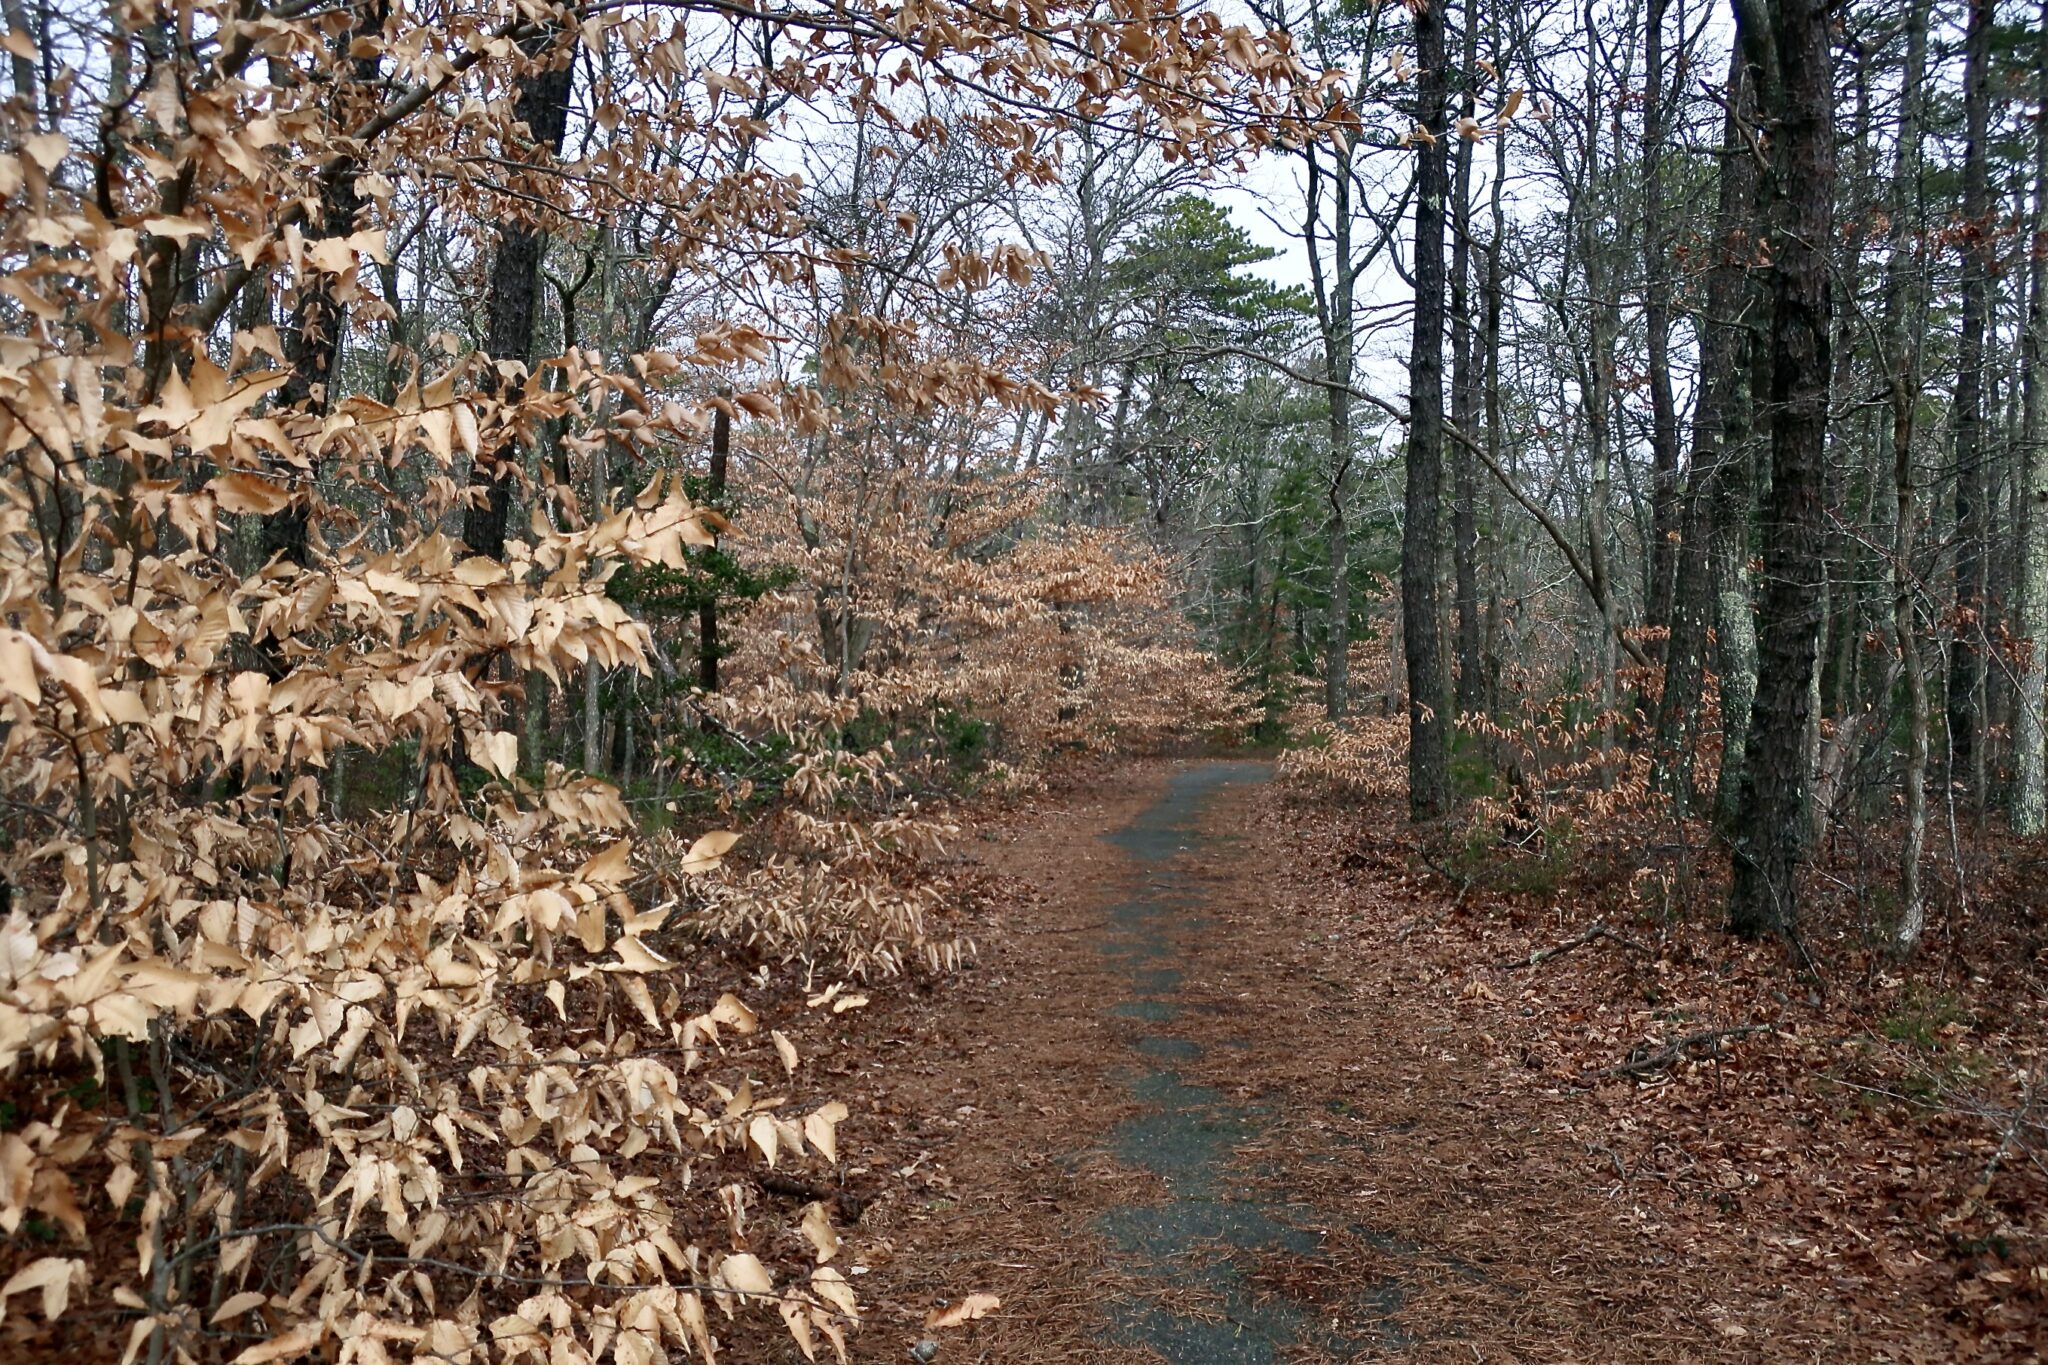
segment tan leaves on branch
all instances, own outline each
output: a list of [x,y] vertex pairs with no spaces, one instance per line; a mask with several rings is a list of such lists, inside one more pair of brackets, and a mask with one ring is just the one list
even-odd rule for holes
[[[1000,706],[1005,729],[989,782],[1021,790],[1041,755],[1137,742],[1230,715],[1227,680],[1176,632],[1164,563],[1113,533],[1041,534],[1044,489],[976,467],[1000,415],[1061,411],[1045,357],[992,344],[973,308],[1035,306],[1047,262],[1026,246],[967,236],[938,211],[875,210],[922,259],[908,292],[938,308],[810,317],[822,283],[881,263],[821,240],[792,146],[815,131],[798,110],[859,98],[875,128],[936,147],[957,135],[1001,182],[1057,183],[1069,114],[1028,112],[1059,85],[1095,116],[1140,116],[1172,156],[1206,161],[1307,134],[1342,102],[1286,36],[1159,7],[1132,19],[1062,4],[1032,19],[1077,44],[1064,56],[1008,19],[936,0],[907,51],[891,34],[904,16],[858,5],[796,58],[704,68],[737,21],[706,11],[476,14],[318,6],[248,16],[199,0],[160,51],[113,13],[86,68],[55,75],[68,135],[19,98],[0,153],[0,451],[0,779],[10,797],[0,932],[0,1067],[37,1103],[0,1137],[0,1233],[46,1219],[79,1253],[29,1260],[0,1285],[11,1341],[90,1301],[129,1359],[649,1361],[714,1355],[709,1311],[777,1313],[802,1354],[844,1356],[860,1315],[829,1215],[815,1204],[777,1238],[713,1202],[750,1169],[837,1168],[850,1107],[806,1087],[796,1044],[728,985],[779,969],[841,983],[811,995],[814,1023],[867,1006],[894,976],[955,968],[974,947],[929,861],[953,831],[913,801],[921,760],[843,742],[862,716],[901,732]],[[718,725],[736,753],[775,752],[774,776],[737,775],[679,830],[639,829],[640,798],[556,761],[565,693],[589,680],[690,699],[663,727]],[[595,279],[562,354],[485,354],[488,264],[513,229],[533,233],[558,311],[583,254]],[[691,694],[689,616],[648,610],[627,587],[696,576],[722,541],[777,587],[725,617],[725,686]],[[521,85],[582,45],[571,75],[591,136],[557,155],[532,128]],[[732,515],[701,505],[704,435],[719,411],[737,428]],[[10,29],[3,44],[40,72],[64,58]],[[941,120],[912,99],[939,86],[966,103]],[[469,527],[498,500],[503,542]],[[727,1228],[728,1246],[690,1245],[697,1227]],[[539,53],[526,38],[559,22],[560,45]],[[970,100],[958,56],[991,88]],[[892,108],[869,94],[903,71]]]

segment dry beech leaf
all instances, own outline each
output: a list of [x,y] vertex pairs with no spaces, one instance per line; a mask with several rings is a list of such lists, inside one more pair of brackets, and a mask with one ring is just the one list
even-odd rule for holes
[[83,1283],[86,1279],[86,1266],[84,1260],[44,1256],[13,1274],[0,1289],[0,1318],[4,1318],[8,1299],[15,1294],[40,1289],[42,1314],[46,1320],[54,1320],[65,1311],[74,1282]]
[[516,775],[518,759],[518,737],[508,731],[472,732],[465,736],[470,757],[478,766],[500,778],[510,778]]
[[794,1075],[799,1063],[798,1053],[792,1042],[779,1030],[771,1030],[771,1039],[787,1073]]
[[238,1293],[225,1300],[209,1320],[209,1325],[216,1325],[233,1319],[267,1302],[269,1296],[265,1292],[251,1290]]
[[821,1263],[830,1261],[840,1248],[840,1240],[832,1224],[824,1203],[814,1201],[804,1209],[800,1225],[801,1234],[812,1244],[817,1260]]
[[766,1165],[771,1169],[775,1167],[779,1153],[779,1139],[777,1129],[773,1119],[766,1115],[757,1115],[750,1122],[748,1128],[748,1139]]
[[821,1266],[812,1272],[810,1283],[814,1290],[837,1310],[855,1322],[859,1321],[857,1299],[841,1271],[829,1266]]
[[22,150],[45,172],[51,171],[69,154],[70,146],[67,138],[60,132],[46,132],[26,137],[21,144]]
[[620,960],[618,965],[620,970],[642,973],[667,971],[676,964],[650,950],[637,936],[623,935],[611,945]]
[[947,1307],[933,1311],[926,1319],[926,1330],[935,1330],[960,1326],[967,1322],[984,1317],[1000,1307],[1001,1299],[996,1295],[984,1293],[974,1293]]
[[783,1297],[777,1304],[778,1311],[805,1359],[816,1361],[816,1342],[811,1320],[811,1306],[798,1297]]
[[585,862],[575,873],[577,880],[615,886],[622,884],[630,878],[632,844],[631,840],[620,840]]
[[750,1035],[758,1029],[758,1014],[733,994],[725,993],[720,996],[707,1015],[715,1022],[732,1027],[735,1031],[744,1035]]
[[681,865],[681,872],[692,875],[710,872],[719,866],[724,856],[739,840],[740,834],[728,831],[713,831],[700,836],[690,847]]
[[291,495],[288,490],[257,475],[244,472],[235,472],[215,477],[207,485],[221,509],[232,513],[272,514],[290,505]]
[[830,1101],[805,1117],[802,1126],[804,1139],[830,1163],[837,1163],[836,1127],[850,1115],[848,1107],[840,1101]]
[[757,1257],[749,1253],[733,1253],[723,1259],[713,1274],[714,1283],[721,1287],[739,1291],[744,1294],[772,1294],[774,1287],[771,1274]]
[[35,706],[41,703],[41,692],[36,675],[33,650],[28,639],[19,631],[0,629],[0,689]]
[[478,556],[472,556],[464,559],[457,564],[455,571],[456,580],[465,586],[480,589],[506,581],[507,571],[504,565],[492,560]]
[[323,1328],[319,1322],[306,1322],[266,1341],[249,1347],[234,1358],[229,1365],[267,1365],[272,1362],[294,1359],[317,1346],[323,1334]]

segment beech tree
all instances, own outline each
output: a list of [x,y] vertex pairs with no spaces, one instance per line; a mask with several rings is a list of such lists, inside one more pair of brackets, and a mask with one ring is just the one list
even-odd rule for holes
[[[1052,756],[1234,725],[1241,706],[1174,606],[1162,549],[1115,528],[1048,527],[1047,493],[1008,458],[1019,429],[1095,392],[1046,380],[1045,349],[1007,321],[1028,312],[1043,255],[956,200],[860,209],[853,240],[798,167],[849,128],[940,189],[949,170],[1020,196],[1055,185],[1076,126],[1111,128],[1176,161],[1209,168],[1345,121],[1343,92],[1300,61],[1291,39],[1194,12],[696,6],[143,3],[5,11],[9,93],[0,115],[0,700],[7,809],[0,817],[0,1069],[10,1090],[0,1224],[49,1219],[61,1242],[9,1262],[0,1298],[40,1289],[43,1322],[7,1324],[30,1352],[142,1360],[710,1358],[742,1314],[842,1360],[863,1317],[824,1201],[780,1217],[738,1199],[750,1169],[835,1168],[846,1109],[803,1072],[809,1011],[830,1019],[898,975],[952,971],[967,953],[923,864],[947,830],[900,793],[957,777],[965,736],[1001,727],[973,758],[978,781],[1019,781]],[[773,1026],[739,997],[778,966],[822,987]]]

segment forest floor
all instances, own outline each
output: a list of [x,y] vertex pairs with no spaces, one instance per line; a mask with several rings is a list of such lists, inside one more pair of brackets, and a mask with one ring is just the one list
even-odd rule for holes
[[[957,854],[984,888],[979,963],[958,981],[877,998],[813,1051],[854,1111],[841,1136],[863,1206],[845,1249],[869,1318],[853,1342],[857,1359],[965,1361],[1350,1361],[2039,1360],[2048,1284],[2039,1160],[1992,1124],[1899,1094],[1886,1033],[1792,982],[1779,957],[1707,933],[1643,944],[1631,929],[1526,965],[1531,951],[1574,939],[1593,923],[1480,905],[1416,866],[1399,811],[1311,807],[1289,799],[1259,762],[1199,759],[1126,764],[1007,812],[967,834]],[[927,1330],[927,1316],[971,1293],[999,1296],[1000,1306],[966,1325]],[[1765,1031],[1662,1044],[1767,1023]],[[1989,1168],[1991,1189],[1963,1188]]]

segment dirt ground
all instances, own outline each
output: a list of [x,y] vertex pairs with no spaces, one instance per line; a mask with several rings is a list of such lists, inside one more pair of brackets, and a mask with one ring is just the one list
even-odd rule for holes
[[[855,1111],[841,1131],[849,1184],[868,1198],[847,1245],[868,1320],[852,1344],[860,1360],[1016,1361],[1583,1361],[2039,1359],[2022,1334],[1969,1352],[1907,1285],[1862,1272],[1745,1186],[1737,1166],[1712,1161],[1723,1116],[1699,1080],[1677,1104],[1645,1101],[1634,1087],[1548,1084],[1533,1044],[1541,1002],[1508,974],[1461,972],[1443,893],[1413,877],[1376,813],[1306,822],[1256,764],[1164,760],[1115,768],[981,828],[958,852],[997,885],[977,964],[962,980],[861,1010],[819,1058]],[[1651,1155],[1674,1148],[1733,1179],[1701,1190],[1647,1173]],[[999,1295],[1002,1306],[972,1324],[927,1332],[927,1314],[972,1292]]]

